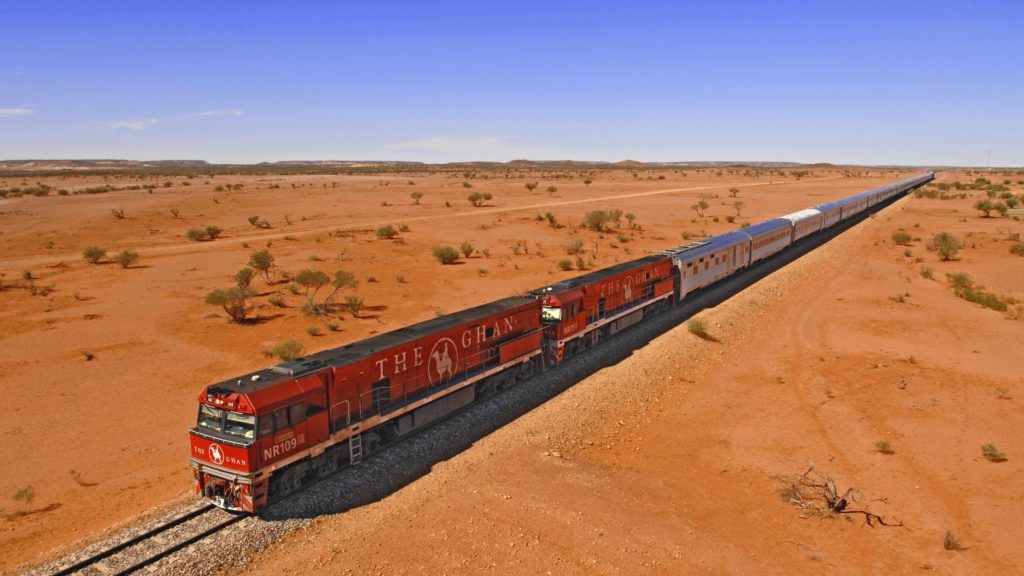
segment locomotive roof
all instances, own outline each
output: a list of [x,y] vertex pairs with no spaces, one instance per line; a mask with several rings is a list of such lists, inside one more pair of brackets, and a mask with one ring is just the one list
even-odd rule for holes
[[667,255],[663,253],[644,257],[598,270],[581,276],[558,282],[529,292],[537,296],[569,290],[594,283],[632,269],[642,267],[665,259]]
[[271,367],[208,386],[208,392],[215,389],[225,392],[250,393],[301,376],[325,367],[342,365],[368,357],[377,351],[412,341],[428,335],[475,321],[485,319],[501,313],[537,301],[533,298],[516,296],[506,298],[411,325],[343,346],[329,349]]

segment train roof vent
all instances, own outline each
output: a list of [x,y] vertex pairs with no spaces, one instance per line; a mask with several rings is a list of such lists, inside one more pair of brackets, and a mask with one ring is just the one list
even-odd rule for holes
[[314,359],[307,359],[301,358],[296,360],[282,363],[271,368],[271,371],[275,373],[294,377],[304,374],[325,366],[322,361]]

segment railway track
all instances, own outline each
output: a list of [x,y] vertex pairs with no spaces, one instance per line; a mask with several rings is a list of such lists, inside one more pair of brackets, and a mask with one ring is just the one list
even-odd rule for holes
[[118,576],[134,573],[180,550],[248,517],[248,516],[231,514],[209,504],[177,515],[126,539],[81,558],[69,559],[71,564],[41,573],[59,576],[74,574],[102,574],[110,576]]

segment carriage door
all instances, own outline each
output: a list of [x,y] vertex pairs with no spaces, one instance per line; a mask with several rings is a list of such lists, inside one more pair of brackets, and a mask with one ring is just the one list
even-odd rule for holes
[[598,305],[598,316],[597,314],[598,319],[604,318],[606,309],[606,298],[600,298]]

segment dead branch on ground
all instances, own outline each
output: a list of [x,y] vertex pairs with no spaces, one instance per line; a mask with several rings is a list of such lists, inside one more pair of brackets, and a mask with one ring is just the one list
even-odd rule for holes
[[[871,511],[850,507],[866,497],[862,490],[851,487],[841,493],[832,478],[817,472],[812,463],[806,472],[791,479],[788,486],[783,489],[783,498],[794,505],[806,514],[805,518],[812,516],[838,517],[842,515],[863,515],[866,524],[873,527],[879,525],[890,527],[904,526],[902,522],[893,521]],[[866,502],[886,502],[886,499],[873,499]]]

